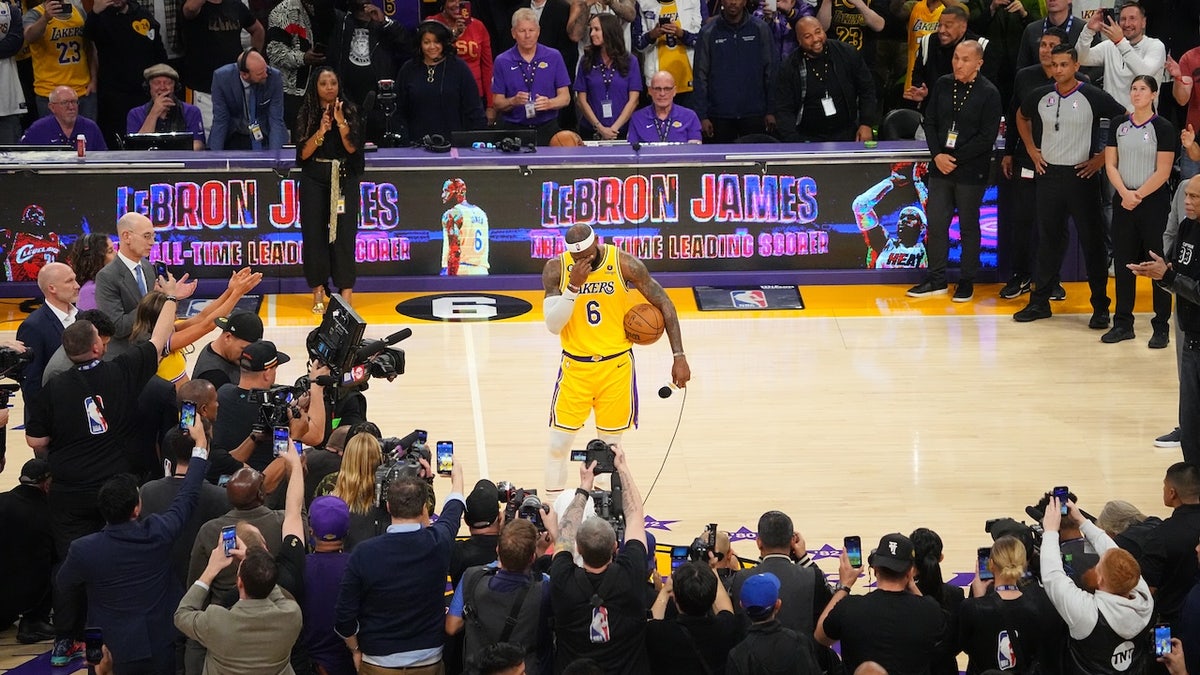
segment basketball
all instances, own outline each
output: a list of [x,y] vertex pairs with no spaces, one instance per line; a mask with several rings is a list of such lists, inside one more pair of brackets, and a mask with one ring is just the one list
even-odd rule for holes
[[576,132],[568,130],[563,130],[554,134],[551,139],[549,145],[552,147],[579,147],[584,146],[583,139]]
[[624,323],[626,337],[635,344],[644,345],[649,345],[659,340],[665,329],[665,323],[663,315],[653,304],[643,303],[633,307],[625,314]]

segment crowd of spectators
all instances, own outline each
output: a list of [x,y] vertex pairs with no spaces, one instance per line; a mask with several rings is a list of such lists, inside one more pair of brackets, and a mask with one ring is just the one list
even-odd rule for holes
[[311,76],[322,64],[334,69],[346,99],[363,112],[366,138],[379,143],[419,143],[427,136],[497,126],[535,129],[543,144],[559,129],[577,129],[586,138],[611,141],[628,137],[633,109],[651,105],[651,79],[669,72],[679,107],[696,112],[704,142],[865,140],[886,114],[899,108],[923,111],[937,78],[950,74],[953,52],[962,41],[977,41],[983,52],[981,74],[998,89],[1011,124],[1019,103],[1021,70],[1036,66],[1040,37],[1058,29],[1078,52],[1085,74],[1131,111],[1129,84],[1135,75],[1152,75],[1172,95],[1160,97],[1160,111],[1180,130],[1200,114],[1191,83],[1200,43],[1196,0],[1147,0],[1104,11],[1093,2],[998,0],[748,0],[653,2],[642,0],[537,0],[387,4],[390,15],[370,0],[205,0],[142,4],[137,0],[13,0],[0,11],[0,114],[0,143],[72,143],[82,134],[92,150],[121,147],[128,133],[191,132],[197,149],[274,149],[299,140],[294,133],[301,97],[317,85]]

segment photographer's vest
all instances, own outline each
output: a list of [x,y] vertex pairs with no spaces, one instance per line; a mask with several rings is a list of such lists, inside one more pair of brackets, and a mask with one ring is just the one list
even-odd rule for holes
[[1119,635],[1110,627],[1103,613],[1098,611],[1097,622],[1091,633],[1082,640],[1069,639],[1063,671],[1071,675],[1141,675],[1149,664],[1150,624],[1136,636],[1127,639]]
[[538,575],[526,586],[506,592],[499,592],[490,588],[490,583],[499,570],[494,567],[468,568],[461,581],[464,604],[463,614],[466,625],[463,656],[468,660],[480,653],[485,647],[498,642],[507,642],[520,645],[526,651],[526,665],[533,673],[536,666],[536,656],[538,625],[542,595],[542,577]]

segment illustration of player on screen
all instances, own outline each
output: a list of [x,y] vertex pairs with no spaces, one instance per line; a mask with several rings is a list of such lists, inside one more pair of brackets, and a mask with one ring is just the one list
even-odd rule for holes
[[16,230],[0,229],[0,254],[3,258],[5,279],[9,281],[36,281],[40,269],[48,263],[57,261],[63,251],[58,233],[44,231],[47,227],[45,210],[40,205],[32,204],[24,208],[19,226]]
[[[928,171],[928,163],[893,163],[889,177],[874,185],[855,199],[852,206],[858,226],[868,246],[866,267],[876,269],[899,268],[925,268],[929,264],[925,247],[926,225],[925,207],[928,194],[925,178]],[[920,206],[912,205],[902,207],[897,218],[897,235],[890,238],[886,230],[874,208],[894,189],[910,182],[904,171],[911,167],[912,183],[916,190]]]
[[487,214],[479,207],[468,202],[466,198],[467,186],[461,178],[451,178],[444,182],[441,197],[444,204],[454,204],[443,214],[441,224],[443,229],[442,276],[488,275],[489,267],[489,227]]

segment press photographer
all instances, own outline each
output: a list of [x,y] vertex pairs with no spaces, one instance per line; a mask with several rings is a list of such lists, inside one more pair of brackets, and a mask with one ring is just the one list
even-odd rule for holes
[[[20,381],[24,366],[32,360],[32,355],[21,342],[13,341],[0,344],[0,378],[8,378]],[[20,385],[9,383],[0,383],[0,472],[4,471],[6,452],[6,429],[9,419],[9,402],[13,394],[20,390]]]
[[308,375],[311,383],[307,391],[275,386],[278,366],[288,362],[291,357],[278,351],[272,341],[260,340],[247,346],[239,359],[240,378],[237,385],[225,384],[218,391],[218,412],[214,427],[213,452],[228,452],[253,435],[255,447],[245,464],[261,472],[275,459],[272,438],[274,428],[287,426],[291,438],[306,444],[321,443],[325,437],[325,406],[309,404],[313,400],[322,401],[325,387],[321,383],[321,376],[329,374],[328,368],[318,363],[309,363]]
[[[616,444],[610,446],[614,467],[622,489],[625,546],[618,554],[616,532],[607,519],[591,518],[581,523],[585,502],[592,496],[597,466],[595,461],[583,462],[580,468],[580,485],[559,523],[560,528],[551,570],[551,590],[557,648],[556,672],[578,658],[589,658],[598,662],[605,672],[650,672],[644,646],[645,626],[645,602],[643,585],[648,573],[642,500],[622,449]],[[584,566],[577,567],[572,554],[577,547]]]

